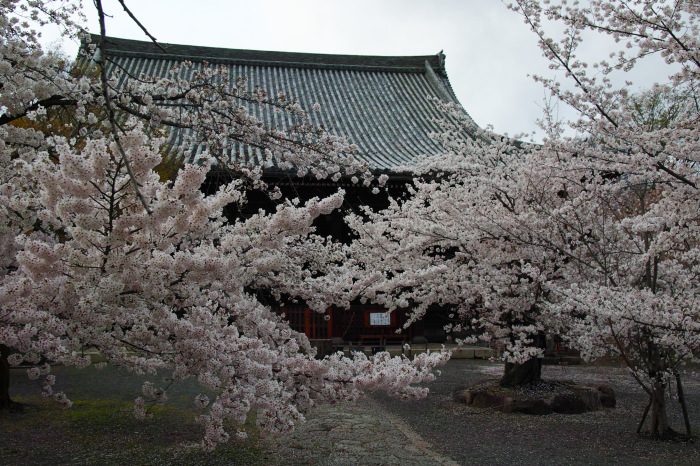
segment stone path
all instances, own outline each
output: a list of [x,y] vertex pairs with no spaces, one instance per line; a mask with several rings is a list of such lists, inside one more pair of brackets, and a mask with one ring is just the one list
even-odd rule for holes
[[425,441],[401,419],[390,413],[375,401],[365,398],[354,404],[348,403],[336,406],[322,407],[311,414],[306,423],[290,433],[270,441],[275,443],[270,446],[272,463],[282,465],[447,465],[452,466],[458,464],[432,450],[432,445]]
[[[554,414],[543,416],[504,413],[474,408],[455,401],[453,395],[455,387],[500,376],[502,364],[466,359],[451,361],[442,368],[442,375],[430,385],[430,395],[424,400],[405,403],[380,393],[354,404],[322,408],[312,413],[307,423],[295,431],[280,438],[269,448],[264,445],[266,464],[287,465],[407,465],[564,464],[609,464],[700,465],[700,441],[678,442],[652,441],[634,432],[648,398],[624,368],[615,366],[546,366],[543,370],[544,379],[574,381],[579,383],[610,385],[616,391],[617,404],[615,408],[575,415]],[[700,374],[685,374],[684,387],[692,423],[700,419]],[[672,426],[684,426],[678,402],[668,403]]]

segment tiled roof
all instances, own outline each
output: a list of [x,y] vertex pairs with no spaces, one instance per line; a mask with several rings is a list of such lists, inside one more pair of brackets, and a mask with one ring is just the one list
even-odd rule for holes
[[[231,77],[247,77],[251,87],[257,84],[273,96],[280,92],[297,99],[302,107],[309,110],[317,103],[322,107],[320,111],[310,113],[311,122],[317,125],[322,124],[334,134],[346,136],[359,147],[359,155],[365,159],[375,171],[391,170],[399,166],[409,165],[417,156],[439,154],[442,148],[428,136],[440,129],[432,119],[442,117],[428,97],[457,102],[448,80],[444,66],[444,55],[398,57],[335,55],[242,50],[159,43],[165,52],[151,42],[108,38],[106,52],[115,66],[133,75],[165,77],[171,68],[186,60],[191,61],[196,69],[203,61],[227,67]],[[236,144],[230,151],[230,157],[240,162],[262,163],[256,150]],[[272,126],[284,124],[276,120],[273,111],[256,110],[256,115],[266,124]],[[99,43],[99,36],[92,36],[93,43]]]

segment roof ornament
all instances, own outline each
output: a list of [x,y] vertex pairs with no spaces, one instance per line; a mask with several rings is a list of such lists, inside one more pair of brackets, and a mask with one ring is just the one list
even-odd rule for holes
[[[429,61],[425,60],[425,75],[428,81],[438,97],[445,102],[454,102],[456,101],[454,97],[450,95],[449,91],[446,88],[431,65]],[[437,69],[441,74],[444,69]]]
[[437,55],[439,67],[440,70],[444,70],[445,68],[445,61],[446,57],[444,53],[443,54],[444,50],[443,48]]

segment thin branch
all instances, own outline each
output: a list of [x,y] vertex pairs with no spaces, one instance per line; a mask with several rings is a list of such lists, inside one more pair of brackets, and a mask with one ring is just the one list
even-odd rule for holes
[[[554,59],[553,61],[558,62],[569,74],[576,83],[577,86],[588,96],[592,96],[592,94],[588,87],[583,83],[578,75],[570,66],[568,60],[564,59],[559,52],[540,32],[528,14],[524,13],[526,19],[532,30],[536,33],[540,40],[540,42],[549,52]],[[618,127],[618,123],[604,110],[599,102],[591,100],[591,102],[596,108],[602,116],[616,128]]]
[[4,125],[24,117],[29,113],[37,110],[41,107],[48,108],[56,106],[72,106],[78,103],[72,99],[67,99],[60,95],[54,95],[50,97],[39,101],[29,106],[20,113],[12,115],[6,114],[0,117],[0,126]]
[[144,34],[148,36],[156,46],[160,48],[164,53],[168,53],[157,41],[155,37],[151,35],[147,29],[133,14],[128,8],[125,4],[123,0],[119,0],[120,5],[122,6],[124,10],[135,23],[140,27]]
[[109,89],[104,56],[106,55],[105,45],[107,41],[106,34],[105,15],[102,6],[101,0],[95,0],[95,5],[98,11],[101,39],[99,46],[101,52],[99,55],[100,74],[102,85],[102,91],[105,101],[105,105],[108,115],[108,119],[112,128],[112,135],[119,150],[120,154],[137,196],[147,213],[150,215],[151,211],[148,206],[145,199],[140,191],[139,186],[119,137],[119,132],[114,111],[109,94]]
[[657,167],[671,176],[684,183],[697,189],[697,185],[696,183],[677,173],[676,173],[668,168],[659,161],[656,165]]
[[610,328],[611,334],[617,346],[620,350],[621,354],[627,365],[631,370],[632,375],[641,387],[651,396],[653,397],[651,389],[647,387],[639,377],[634,370],[634,367],[628,357],[614,329],[612,321],[608,318],[608,324]]

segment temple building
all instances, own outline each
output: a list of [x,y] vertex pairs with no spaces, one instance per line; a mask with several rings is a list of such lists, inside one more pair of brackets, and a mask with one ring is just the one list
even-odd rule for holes
[[[195,68],[205,63],[225,67],[232,78],[247,77],[250,88],[257,84],[273,96],[280,92],[298,101],[302,108],[310,110],[317,104],[318,111],[308,112],[311,124],[323,127],[333,134],[347,136],[358,148],[358,156],[368,163],[375,175],[388,174],[387,189],[392,194],[400,194],[411,177],[401,168],[411,165],[419,156],[440,154],[443,148],[429,136],[441,130],[435,120],[444,117],[433,100],[458,103],[447,76],[443,52],[427,56],[364,56],[255,51],[170,44],[112,38],[107,38],[105,52],[110,73],[116,70],[135,77],[142,75],[165,78],[173,67],[187,61]],[[362,342],[365,346],[380,343],[410,341],[419,336],[435,342],[444,338],[442,313],[428,314],[423,320],[397,336],[395,332],[406,320],[405,312],[397,311],[388,316],[379,307],[358,304],[348,309],[330,309],[328,319],[301,306],[287,305],[284,311],[293,327],[314,339],[330,339]],[[273,165],[264,168],[264,180],[271,186],[277,186],[286,195],[303,199],[331,194],[341,187],[346,190],[346,199],[349,206],[369,205],[380,208],[386,201],[386,192],[378,195],[345,177],[336,182],[303,177]],[[226,155],[242,166],[264,166],[261,150],[233,142]],[[332,235],[339,240],[348,240],[341,213],[319,219],[317,226],[319,233]],[[268,196],[252,194],[244,211],[237,211],[231,215],[243,215],[273,206]],[[257,109],[255,116],[271,127],[279,123],[272,107]],[[175,131],[170,137],[173,145],[195,163],[199,153],[197,148],[177,148],[179,134]],[[208,185],[214,190],[220,175],[213,170]],[[92,36],[92,43],[99,43],[100,36]]]

